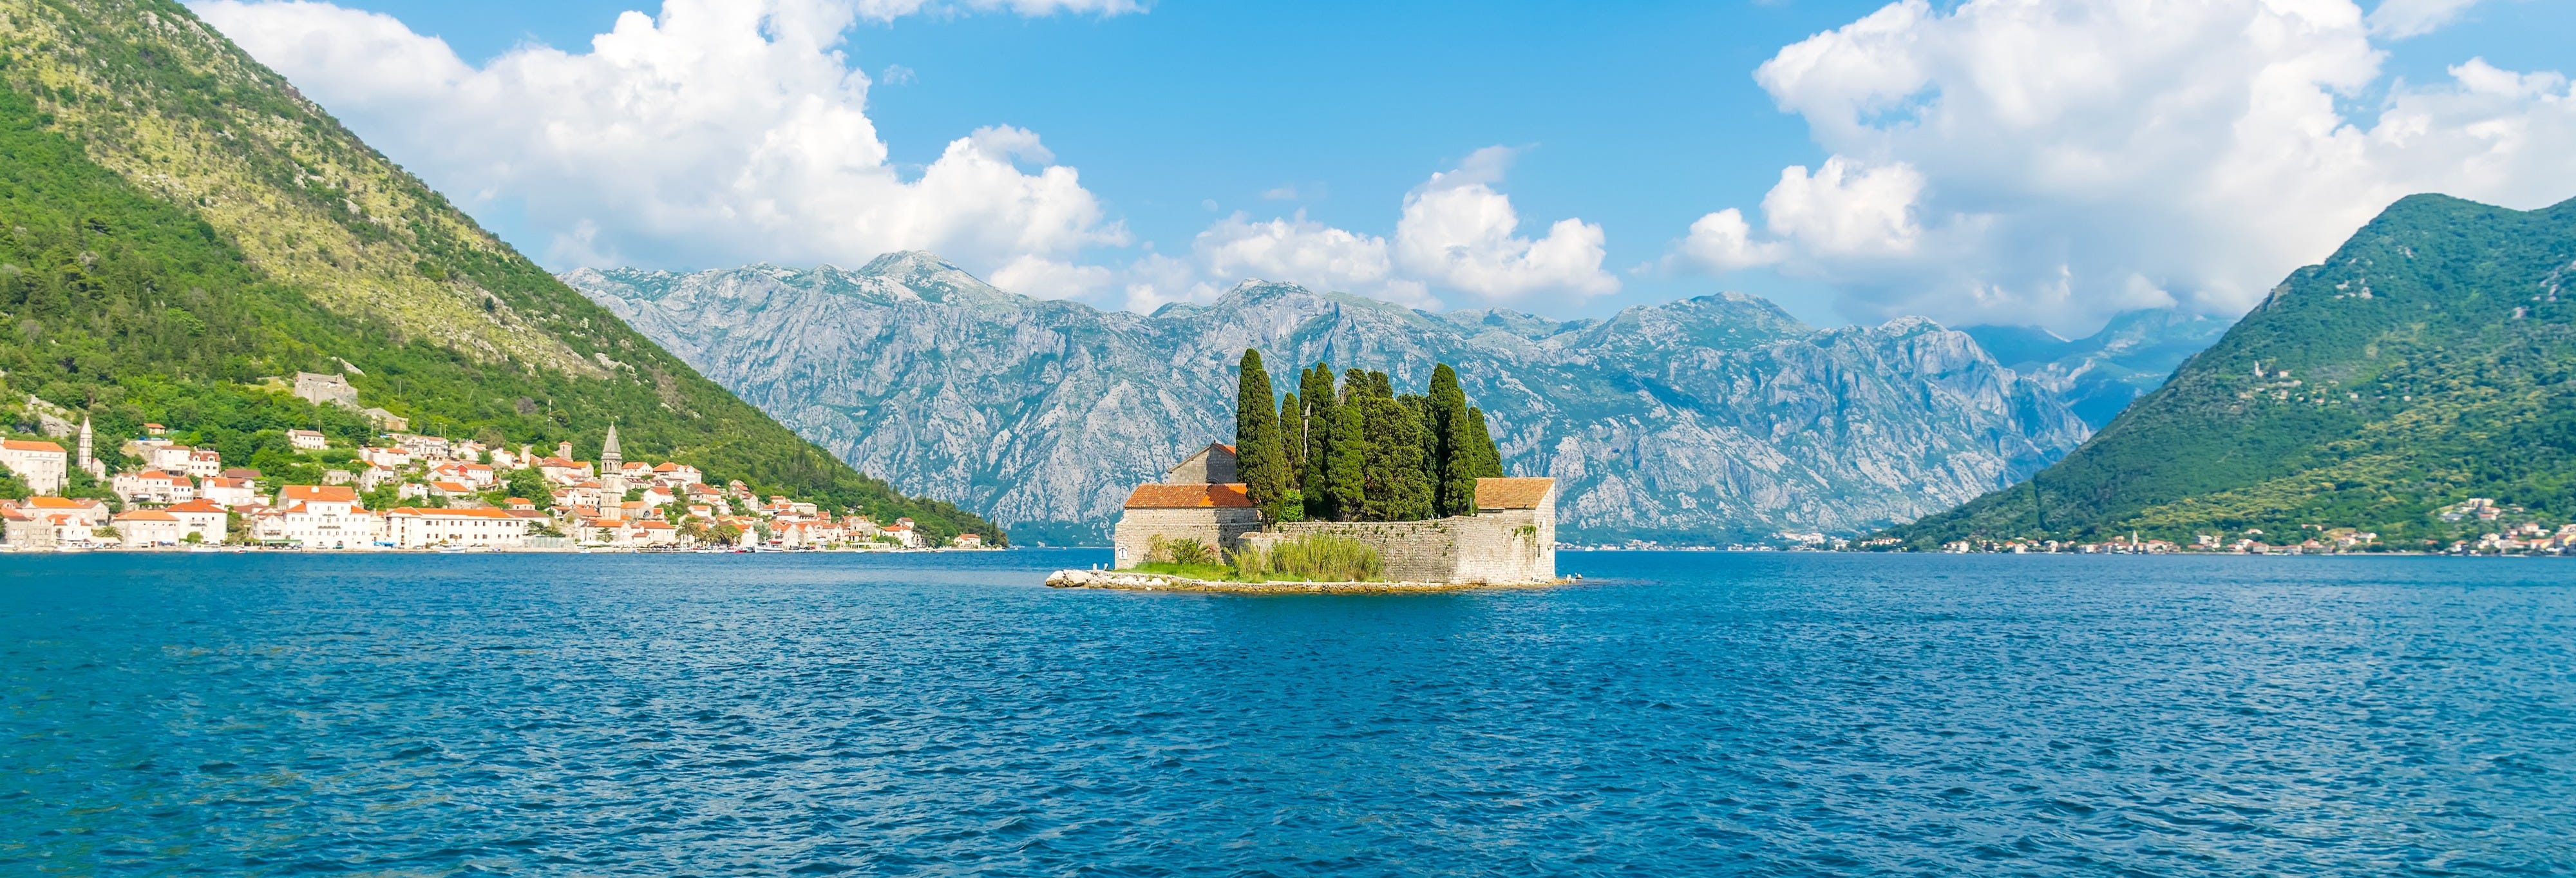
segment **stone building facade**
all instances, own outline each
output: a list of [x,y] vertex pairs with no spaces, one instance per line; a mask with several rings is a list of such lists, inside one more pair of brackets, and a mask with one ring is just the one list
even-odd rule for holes
[[1230,484],[1240,482],[1236,446],[1214,443],[1190,457],[1166,472],[1163,484]]
[[356,391],[341,374],[323,374],[299,372],[295,376],[293,393],[297,397],[317,405],[334,404],[355,408],[357,397]]
[[1220,551],[1238,549],[1244,536],[1261,530],[1260,514],[1250,501],[1244,484],[1151,484],[1138,487],[1131,495],[1114,534],[1116,566],[1124,570],[1145,562],[1155,537],[1168,541],[1194,540]]

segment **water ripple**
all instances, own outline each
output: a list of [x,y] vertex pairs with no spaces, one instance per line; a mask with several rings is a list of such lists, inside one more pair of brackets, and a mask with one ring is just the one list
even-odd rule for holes
[[1615,554],[1567,557],[1591,582],[1572,589],[1407,596],[1238,597],[1052,591],[1035,586],[1046,570],[1101,560],[1084,552],[931,557],[701,556],[654,558],[6,557],[0,580],[0,873],[132,875],[1291,874],[2568,874],[2576,871],[2576,593],[2560,563],[2365,559],[2110,559]]

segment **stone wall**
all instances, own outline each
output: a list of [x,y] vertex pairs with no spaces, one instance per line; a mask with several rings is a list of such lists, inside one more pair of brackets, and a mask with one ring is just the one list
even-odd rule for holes
[[1168,541],[1196,539],[1220,550],[1238,549],[1245,535],[1261,529],[1258,511],[1250,508],[1188,508],[1184,509],[1130,509],[1117,525],[1114,536],[1115,565],[1123,570],[1144,562],[1152,536],[1160,535]]
[[1238,462],[1235,456],[1212,451],[1203,451],[1180,464],[1165,475],[1164,483],[1169,484],[1231,484],[1239,481]]
[[1350,538],[1377,548],[1385,563],[1385,578],[1395,581],[1450,583],[1507,583],[1550,582],[1556,580],[1553,516],[1530,510],[1513,510],[1473,516],[1411,522],[1301,522],[1280,524],[1270,532],[1249,539],[1255,543],[1324,534]]

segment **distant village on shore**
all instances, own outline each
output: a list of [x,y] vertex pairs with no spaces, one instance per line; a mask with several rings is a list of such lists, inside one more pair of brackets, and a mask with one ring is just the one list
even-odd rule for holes
[[[255,468],[229,467],[216,449],[176,444],[160,424],[143,424],[141,435],[114,438],[121,459],[136,462],[113,470],[102,456],[92,422],[41,415],[43,439],[0,439],[0,465],[25,485],[29,497],[0,500],[0,550],[25,551],[257,548],[336,551],[821,550],[917,550],[930,548],[910,518],[885,522],[782,495],[758,496],[740,481],[713,486],[689,463],[625,461],[614,425],[606,425],[597,461],[575,460],[569,442],[542,451],[526,443],[515,448],[408,432],[408,420],[379,408],[363,413],[380,431],[373,444],[344,445],[315,430],[287,430],[286,438],[296,454],[324,468],[317,484],[274,484]],[[355,393],[341,375],[297,374],[293,393],[304,401],[355,408]],[[108,498],[63,496],[77,473],[107,487]],[[981,535],[964,533],[944,548],[982,549]],[[27,408],[41,413],[49,406],[30,396]]]

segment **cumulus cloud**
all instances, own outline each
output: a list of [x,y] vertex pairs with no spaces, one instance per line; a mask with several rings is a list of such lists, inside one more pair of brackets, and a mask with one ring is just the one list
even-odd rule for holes
[[1032,131],[996,125],[960,136],[915,175],[898,172],[865,109],[870,82],[836,47],[853,23],[938,10],[1114,14],[1138,9],[1130,0],[665,0],[658,17],[627,11],[583,53],[528,45],[479,67],[464,62],[440,39],[416,34],[394,18],[318,2],[214,0],[193,6],[199,14],[403,164],[472,207],[517,208],[534,228],[555,230],[546,252],[555,263],[690,267],[756,261],[854,261],[895,249],[931,249],[966,264],[1048,288],[1070,288],[1086,278],[1067,261],[1085,246],[1127,244],[1128,235]]
[[1761,229],[1735,208],[1707,214],[1666,261],[1721,272],[1761,265],[1834,284],[1846,315],[1865,320],[1918,312],[1955,322],[2037,323],[2083,331],[2118,310],[2173,304],[2213,314],[2239,314],[2296,266],[2318,260],[2394,199],[2429,190],[2528,209],[2576,194],[2576,99],[2559,73],[2504,71],[2475,58],[2452,67],[2447,82],[2389,83],[2374,39],[2433,27],[2466,4],[2390,0],[2368,17],[2349,0],[1970,0],[1944,13],[1925,0],[1901,0],[1848,25],[1781,49],[1755,76],[1783,110],[1801,116],[1828,157],[1815,169],[1789,167],[1763,201]]
[[1301,210],[1292,217],[1257,221],[1238,211],[1197,234],[1186,258],[1152,254],[1128,267],[1127,306],[1144,312],[1173,301],[1207,302],[1245,278],[1289,282],[1317,289],[1361,294],[1427,310],[1443,307],[1434,289],[1461,291],[1491,303],[1511,302],[1547,292],[1582,297],[1616,291],[1619,282],[1600,268],[1605,254],[1602,228],[1573,218],[1557,222],[1538,240],[1517,236],[1520,221],[1507,196],[1496,190],[1513,155],[1508,149],[1493,147],[1475,152],[1456,169],[1436,173],[1405,197],[1392,238],[1358,233],[1311,220]]
[[1408,272],[1434,285],[1457,289],[1497,303],[1518,300],[1546,291],[1587,297],[1616,292],[1620,282],[1601,268],[1606,242],[1602,227],[1571,218],[1555,222],[1544,237],[1535,240],[1515,235],[1521,223],[1508,198],[1494,189],[1514,154],[1504,147],[1487,147],[1472,154],[1456,170],[1434,174],[1430,180],[1407,195],[1394,237],[1393,259]]

